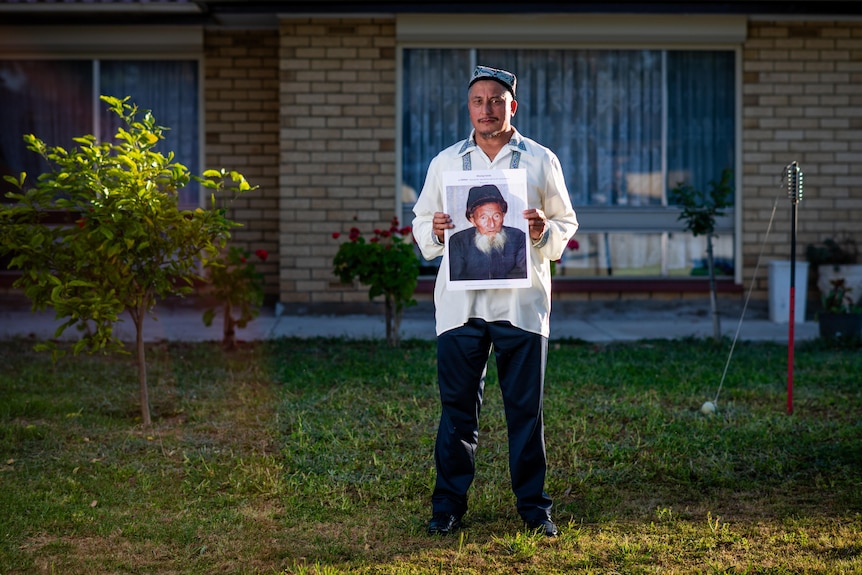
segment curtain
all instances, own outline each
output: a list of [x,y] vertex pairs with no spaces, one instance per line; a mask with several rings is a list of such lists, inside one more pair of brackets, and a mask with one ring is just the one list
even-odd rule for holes
[[[49,144],[70,148],[75,145],[71,138],[95,132],[93,109],[99,95],[128,96],[142,110],[151,109],[158,124],[169,128],[165,134],[165,140],[156,147],[164,153],[174,152],[176,161],[186,165],[194,175],[200,173],[199,111],[197,61],[158,61],[139,60],[129,61],[107,60],[96,62],[90,60],[0,60],[0,146],[0,175],[16,175],[23,171],[32,179],[49,169],[47,164],[24,146],[22,135],[32,133]],[[97,136],[104,141],[112,140],[120,119],[99,102],[101,133]],[[180,201],[186,208],[199,205],[199,186],[193,182],[180,192]],[[4,196],[12,187],[0,180],[0,189]],[[93,85],[98,85],[99,94],[94,93]],[[94,83],[94,70],[99,71]]]
[[[100,70],[100,94],[122,98],[131,96],[130,102],[138,106],[140,115],[146,110],[151,111],[158,125],[169,128],[164,132],[165,139],[154,148],[164,154],[174,152],[176,161],[183,164],[194,174],[199,175],[199,118],[197,61],[115,61],[101,61]],[[105,141],[112,140],[120,122],[118,117],[102,105],[100,120],[101,132],[100,137]],[[199,186],[193,181],[180,191],[180,203],[186,206],[197,206],[199,202]]]
[[0,132],[0,201],[7,201],[5,193],[15,189],[1,177],[8,174],[18,177],[21,172],[27,172],[27,181],[35,181],[36,177],[48,169],[48,164],[35,153],[26,149],[23,139],[24,134],[33,134],[50,146],[61,146],[68,149],[75,145],[72,138],[92,132],[92,62],[88,60],[50,61],[36,60],[28,61],[0,60]]
[[470,134],[466,102],[467,83],[475,63],[511,70],[518,76],[517,96],[521,104],[512,122],[521,133],[554,150],[561,162],[573,204],[595,206],[666,206],[666,192],[683,178],[697,186],[719,178],[722,168],[734,166],[734,54],[730,51],[588,50],[436,49],[404,49],[402,170],[405,184],[420,190],[428,164],[438,151]]
[[424,49],[420,50],[405,50],[403,56],[402,92],[403,98],[402,134],[404,143],[402,155],[403,185],[418,194],[421,190],[429,162],[440,151],[466,137],[471,129],[466,99],[468,78],[471,67],[470,52],[465,50]]
[[734,53],[726,51],[670,51],[667,58],[668,62],[668,182],[670,189],[682,181],[692,184],[696,189],[707,190],[711,181],[718,181],[724,168],[733,168],[735,155],[734,131],[735,101]]

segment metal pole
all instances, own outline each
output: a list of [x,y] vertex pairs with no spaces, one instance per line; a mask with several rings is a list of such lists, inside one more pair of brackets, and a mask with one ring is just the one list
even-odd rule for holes
[[803,173],[795,160],[787,168],[788,194],[791,201],[791,235],[789,313],[788,354],[788,385],[787,408],[788,415],[793,413],[793,384],[794,362],[794,338],[795,316],[795,279],[796,257],[796,236],[798,213],[797,206],[802,198],[803,184],[802,186]]

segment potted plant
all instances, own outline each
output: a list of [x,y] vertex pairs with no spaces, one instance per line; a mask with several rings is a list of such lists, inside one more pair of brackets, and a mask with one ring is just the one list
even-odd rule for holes
[[819,331],[820,336],[824,338],[855,337],[862,335],[862,306],[856,303],[850,293],[853,289],[848,287],[843,278],[835,278],[830,281],[831,289],[823,296],[822,309],[818,315]]
[[857,264],[858,250],[854,238],[850,237],[836,239],[828,238],[819,243],[807,246],[806,255],[808,261],[817,271],[817,286],[823,298],[832,290],[831,285],[832,279],[843,278],[847,287],[854,294],[862,293],[862,264]]

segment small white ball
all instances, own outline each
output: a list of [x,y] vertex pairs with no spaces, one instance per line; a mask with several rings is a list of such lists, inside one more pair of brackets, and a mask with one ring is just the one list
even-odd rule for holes
[[716,405],[711,401],[705,401],[699,410],[705,415],[713,415],[716,410]]

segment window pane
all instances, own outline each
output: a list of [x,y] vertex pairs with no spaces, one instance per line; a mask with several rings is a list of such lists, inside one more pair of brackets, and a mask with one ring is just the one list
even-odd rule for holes
[[518,76],[518,97],[524,102],[512,122],[520,132],[552,149],[560,159],[574,205],[662,205],[661,174],[661,52],[646,50],[478,50],[478,61],[514,71]]
[[672,188],[683,181],[700,190],[708,190],[710,181],[718,181],[724,168],[733,168],[735,155],[734,128],[735,106],[734,53],[726,51],[670,51],[668,56],[668,189]]
[[[668,275],[703,276],[708,276],[706,236],[694,236],[689,233],[675,233],[669,234],[668,245]],[[713,238],[713,250],[716,276],[732,276],[734,272],[734,250],[732,235],[722,235]]]
[[577,234],[578,250],[566,250],[557,267],[557,276],[602,277],[662,276],[663,242],[661,233],[648,234],[636,233],[590,233],[592,234]]
[[2,175],[18,175],[22,172],[28,173],[28,181],[34,181],[38,175],[47,171],[49,165],[36,154],[26,149],[22,135],[33,134],[51,146],[62,146],[68,149],[75,145],[71,138],[92,133],[92,64],[90,60],[37,61],[14,61],[0,60],[0,166],[0,201],[8,201],[4,194],[14,188],[2,179]]
[[[165,140],[155,147],[163,153],[174,152],[176,161],[186,166],[194,174],[200,174],[199,163],[199,130],[197,61],[125,61],[101,61],[100,72],[100,89],[102,94],[122,98],[131,95],[131,102],[138,106],[140,111],[151,110],[158,124],[169,129],[164,132]],[[111,112],[104,110],[101,116],[101,138],[106,141],[113,138],[119,124],[119,118]],[[197,206],[199,202],[199,186],[193,182],[180,191],[180,202],[185,206]]]
[[411,189],[416,195],[421,190],[430,161],[438,152],[470,134],[471,127],[466,104],[467,80],[470,69],[469,50],[422,49],[418,50],[405,50],[403,56],[403,116],[402,131],[403,143],[402,164],[403,184],[410,189],[405,196],[405,208],[408,201]]
[[[588,206],[612,211],[616,208],[647,208],[636,229],[656,229],[650,233],[578,234],[583,253],[571,255],[571,266],[561,263],[563,274],[598,275],[691,275],[706,252],[701,238],[669,233],[666,215],[667,191],[683,180],[705,190],[711,181],[717,181],[723,168],[735,166],[735,53],[731,51],[436,49],[404,49],[403,132],[402,165],[404,181],[414,191],[421,188],[427,166],[437,152],[467,136],[471,130],[464,102],[467,82],[474,63],[512,70],[518,77],[518,99],[522,102],[512,122],[520,132],[548,147],[558,154],[575,209]],[[733,269],[732,232],[719,240],[725,243],[726,269]],[[410,215],[411,195],[404,194],[405,219]]]
[[[592,233],[576,235],[579,248],[567,250],[556,266],[556,276],[583,277],[675,277],[706,276],[708,268],[706,257],[706,238],[702,236],[695,237],[689,233]],[[733,242],[731,236],[720,236],[713,239],[714,258],[717,276],[733,276]]]

